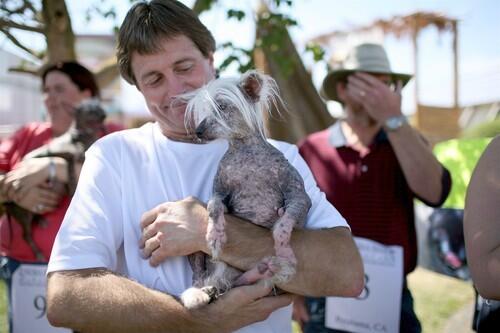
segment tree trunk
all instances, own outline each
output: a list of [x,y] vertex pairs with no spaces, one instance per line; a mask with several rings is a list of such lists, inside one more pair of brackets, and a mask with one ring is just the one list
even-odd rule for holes
[[43,20],[45,24],[45,34],[47,45],[47,63],[53,63],[59,61],[72,60],[76,60],[75,45],[75,37],[72,30],[71,21],[66,5],[64,0],[42,0],[42,10]]
[[[282,28],[283,32],[280,47],[262,48],[257,48],[254,57],[256,68],[272,76],[276,81],[279,87],[281,96],[288,110],[281,110],[279,115],[274,109],[272,115],[266,119],[266,125],[270,138],[296,143],[309,134],[326,128],[335,121],[328,111],[326,105],[322,100],[313,84],[311,76],[307,71],[286,28],[279,26],[266,26],[260,18],[257,24],[257,39],[261,38],[266,34]],[[283,62],[287,62],[289,68],[282,66]]]

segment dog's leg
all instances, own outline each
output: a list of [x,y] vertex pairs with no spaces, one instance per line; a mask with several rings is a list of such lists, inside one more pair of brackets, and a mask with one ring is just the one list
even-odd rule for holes
[[236,280],[235,285],[247,285],[263,279],[270,279],[273,284],[279,284],[288,282],[296,272],[297,261],[290,244],[290,239],[293,228],[296,223],[294,218],[285,212],[273,227],[273,237],[275,244],[275,250],[276,256],[266,257],[253,268],[243,274]]
[[208,203],[207,208],[209,215],[206,239],[213,258],[217,260],[223,247],[227,240],[225,232],[225,223],[224,212],[227,210],[223,202],[223,197],[217,194],[215,194]]
[[295,273],[296,272],[297,260],[290,244],[291,233],[297,221],[289,214],[286,212],[277,222],[273,227],[273,235],[275,251],[277,256],[276,260],[280,268],[278,272],[271,278],[274,283],[284,283],[290,280]]

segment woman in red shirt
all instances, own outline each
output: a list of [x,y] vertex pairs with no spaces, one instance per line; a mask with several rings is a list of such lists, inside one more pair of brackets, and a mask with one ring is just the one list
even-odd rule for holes
[[[42,216],[43,223],[32,223],[32,238],[44,257],[43,262],[48,262],[54,239],[62,221],[70,200],[69,195],[57,191],[48,184],[55,179],[63,183],[68,183],[68,163],[65,159],[56,157],[46,157],[23,159],[26,154],[65,133],[72,125],[74,118],[74,108],[86,98],[99,98],[99,90],[93,75],[88,69],[75,62],[61,62],[45,68],[42,74],[43,96],[48,115],[48,122],[27,124],[18,130],[10,137],[0,143],[0,203],[12,202],[29,211]],[[0,254],[3,265],[2,269],[6,276],[10,288],[10,275],[20,264],[39,262],[29,245],[23,238],[21,225],[4,213],[0,218]],[[74,177],[78,177],[80,166],[76,163]],[[108,132],[119,129],[115,124],[114,129],[107,126]]]

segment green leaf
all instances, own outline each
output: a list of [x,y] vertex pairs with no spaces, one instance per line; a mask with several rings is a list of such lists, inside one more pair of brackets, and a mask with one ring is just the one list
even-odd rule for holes
[[230,18],[235,18],[239,21],[240,21],[245,17],[245,13],[242,11],[241,10],[229,9],[227,12],[227,17]]

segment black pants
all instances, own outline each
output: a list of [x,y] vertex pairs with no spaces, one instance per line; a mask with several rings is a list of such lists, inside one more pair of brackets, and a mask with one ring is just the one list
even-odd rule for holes
[[473,328],[476,332],[481,333],[495,333],[500,332],[500,301],[486,300],[476,293],[476,300],[474,316],[473,321]]

